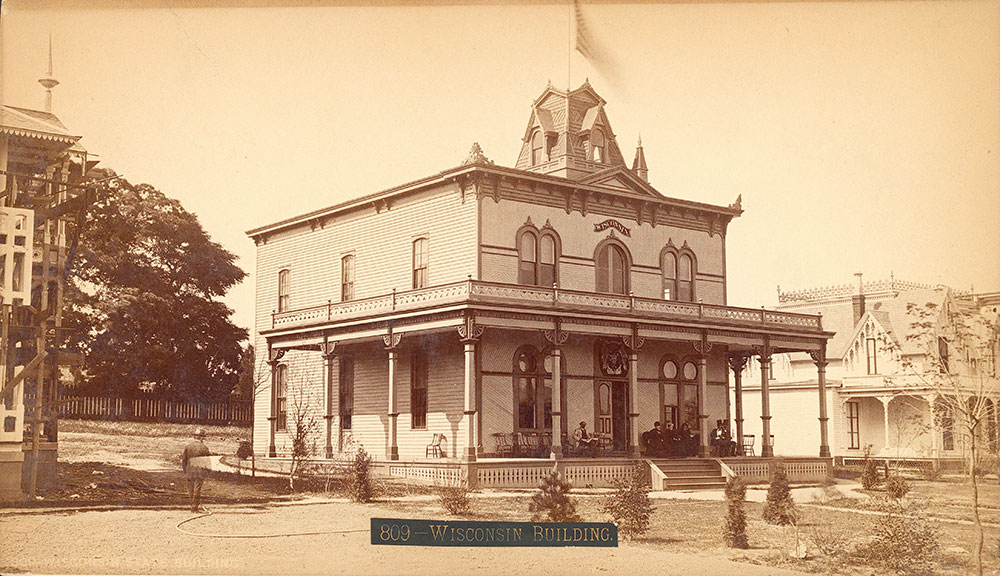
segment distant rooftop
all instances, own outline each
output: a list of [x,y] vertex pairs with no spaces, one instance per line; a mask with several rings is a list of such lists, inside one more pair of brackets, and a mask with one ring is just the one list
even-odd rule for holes
[[[780,304],[798,302],[823,302],[849,298],[858,292],[857,285],[846,284],[834,286],[829,286],[788,291],[783,291],[778,286],[778,300]],[[887,280],[883,279],[863,282],[863,293],[867,296],[887,295],[911,290],[936,288],[938,286],[902,280],[891,277]]]

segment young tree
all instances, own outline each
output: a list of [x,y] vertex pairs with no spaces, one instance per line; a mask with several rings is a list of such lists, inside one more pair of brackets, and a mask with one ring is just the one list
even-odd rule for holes
[[235,263],[236,256],[211,240],[194,215],[148,184],[133,185],[122,178],[104,183],[80,228],[79,244],[72,252],[66,296],[65,325],[71,329],[71,344],[83,352],[86,359],[82,388],[128,397],[142,391],[154,391],[164,396],[205,401],[226,399],[236,384],[242,343],[248,333],[231,322],[232,310],[218,299],[246,276]]
[[569,495],[571,488],[570,483],[562,478],[561,474],[554,468],[549,474],[543,477],[539,491],[533,494],[529,507],[533,520],[541,520],[546,518],[553,522],[565,522],[580,521],[580,516],[576,513],[575,504]]
[[796,512],[790,490],[790,483],[783,463],[780,459],[774,461],[770,484],[763,512],[763,517],[768,523],[778,525],[785,525],[796,524]]
[[746,485],[739,477],[733,477],[728,480],[725,490],[725,494],[727,502],[727,514],[723,531],[725,543],[728,547],[745,549],[749,547],[746,529],[746,518],[745,507]]
[[970,506],[976,530],[972,561],[976,564],[978,574],[983,575],[983,562],[984,533],[980,517],[978,474],[983,450],[982,439],[987,430],[987,420],[994,416],[991,398],[1000,394],[997,375],[997,355],[1000,348],[1000,324],[974,311],[966,310],[956,303],[947,298],[943,307],[932,301],[923,305],[909,304],[906,311],[911,319],[911,329],[906,338],[922,352],[917,356],[902,357],[904,375],[901,379],[917,388],[930,389],[936,396],[933,408],[937,422],[947,419],[949,424],[958,428],[963,445],[968,451],[968,476],[972,491]]
[[293,397],[291,415],[291,463],[289,473],[289,488],[294,491],[294,480],[301,471],[303,464],[315,451],[315,442],[312,436],[317,432],[318,424],[316,418],[311,412],[303,387],[299,386]]
[[650,519],[653,509],[648,495],[649,487],[646,482],[645,467],[641,464],[636,464],[627,479],[616,479],[611,482],[615,490],[608,498],[603,508],[603,512],[607,513],[618,525],[620,533],[626,538],[631,539],[648,531]]

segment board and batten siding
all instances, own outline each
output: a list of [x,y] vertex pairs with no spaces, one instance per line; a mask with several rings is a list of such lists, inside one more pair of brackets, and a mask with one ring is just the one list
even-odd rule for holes
[[[289,309],[293,310],[341,301],[341,258],[351,253],[355,259],[354,300],[412,289],[412,242],[419,237],[428,237],[428,286],[447,284],[464,280],[477,272],[477,221],[476,202],[461,195],[455,184],[442,184],[417,193],[392,198],[388,207],[378,210],[368,205],[325,218],[322,226],[313,227],[306,223],[268,234],[266,240],[258,243],[256,257],[254,341],[259,363],[266,356],[267,344],[259,333],[272,327],[272,314],[278,307],[278,272],[287,268],[290,272]],[[255,402],[255,451],[266,452],[269,434],[270,390],[260,393]],[[381,429],[384,438],[385,426],[366,417],[358,423],[367,430]],[[322,369],[322,361],[316,353],[313,361]]]
[[[574,212],[567,214],[564,209],[502,199],[499,203],[484,198],[480,203],[482,214],[482,265],[481,276],[483,280],[499,282],[516,282],[518,265],[516,241],[517,232],[530,218],[533,225],[540,229],[548,222],[560,237],[562,250],[559,265],[559,287],[572,290],[595,291],[594,251],[599,243],[610,235],[608,230],[594,232],[594,225],[607,220],[607,216]],[[697,274],[695,280],[695,297],[707,303],[724,304],[724,237],[718,233],[714,234],[667,225],[652,226],[646,222],[640,225],[631,220],[618,220],[630,230],[631,237],[615,232],[616,237],[628,247],[633,263],[630,286],[637,297],[662,298],[662,285],[660,269],[660,253],[670,239],[678,249],[686,242],[697,257]]]

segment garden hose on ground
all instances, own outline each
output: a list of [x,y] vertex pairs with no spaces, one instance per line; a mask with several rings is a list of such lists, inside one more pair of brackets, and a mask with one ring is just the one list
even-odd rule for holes
[[264,534],[214,534],[191,532],[181,528],[181,526],[194,520],[212,515],[211,511],[206,510],[205,512],[183,520],[176,524],[175,528],[180,532],[187,535],[198,537],[229,539],[254,539],[305,536],[370,532],[369,529],[353,529],[333,530],[306,532],[280,533]]

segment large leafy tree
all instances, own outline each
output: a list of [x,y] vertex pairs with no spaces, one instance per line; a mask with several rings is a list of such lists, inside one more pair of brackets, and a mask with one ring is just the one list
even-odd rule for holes
[[66,292],[68,343],[84,353],[83,390],[127,396],[146,391],[173,398],[210,400],[226,398],[237,383],[243,341],[248,333],[231,322],[232,310],[218,299],[247,275],[235,263],[237,257],[212,240],[192,213],[148,184],[133,185],[122,178],[102,184],[88,207],[87,219],[79,224],[78,243],[73,247]]

